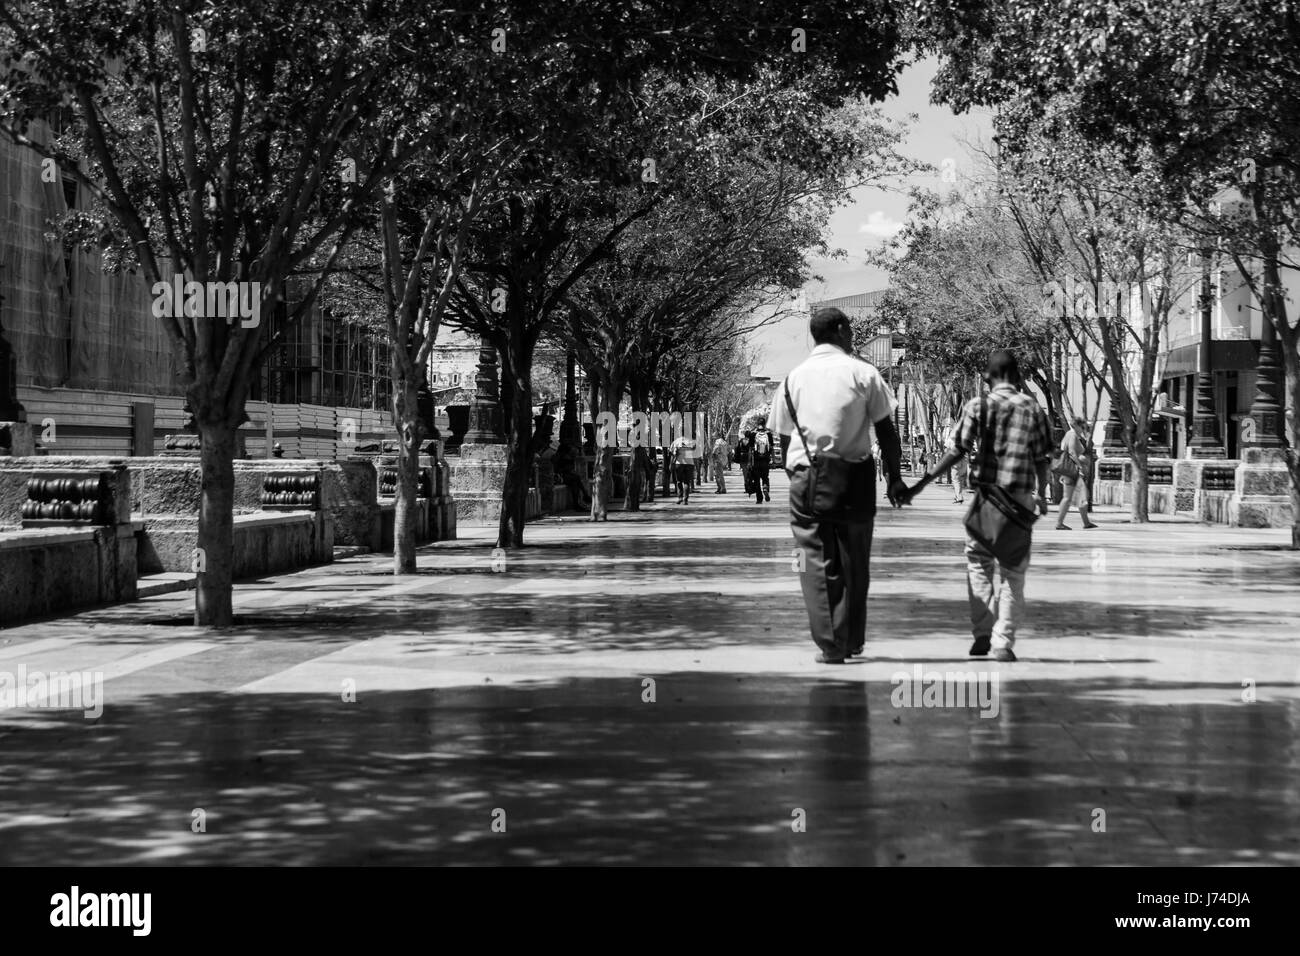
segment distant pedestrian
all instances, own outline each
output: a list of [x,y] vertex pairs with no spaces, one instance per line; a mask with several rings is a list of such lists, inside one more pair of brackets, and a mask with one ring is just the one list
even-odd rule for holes
[[696,443],[694,439],[682,436],[673,441],[669,449],[673,462],[675,487],[678,496],[677,504],[689,504],[689,497],[694,485],[695,473]]
[[[953,503],[964,504],[964,494],[966,490],[968,480],[969,466],[967,457],[962,456],[954,464],[951,474],[953,489]],[[958,429],[951,416],[945,420],[944,449],[949,449],[953,447]]]
[[1058,511],[1056,530],[1071,530],[1064,522],[1072,505],[1077,507],[1085,529],[1098,527],[1090,519],[1090,499],[1091,471],[1096,462],[1087,422],[1082,416],[1075,416],[1072,421],[1072,428],[1065,433],[1059,446],[1060,456],[1054,470],[1062,480],[1062,495]]
[[901,442],[892,418],[897,403],[877,368],[852,353],[853,330],[847,316],[837,308],[820,308],[812,317],[809,331],[816,344],[808,358],[789,373],[774,396],[769,424],[780,437],[786,470],[790,477],[791,528],[802,553],[800,581],[813,639],[821,650],[817,662],[839,665],[865,649],[870,552],[876,507],[873,432],[879,442],[889,480],[888,499],[898,505],[907,490],[901,479]]
[[581,511],[591,506],[591,499],[578,473],[578,459],[572,446],[561,443],[552,459],[553,467],[564,485],[568,490],[571,509]]
[[725,475],[730,469],[730,458],[731,450],[729,444],[723,436],[719,435],[715,440],[712,450],[712,466],[716,484],[715,494],[726,494]]
[[753,460],[754,431],[750,430],[741,434],[737,450],[742,473],[745,495],[754,495],[754,477],[752,468]]
[[642,449],[642,464],[644,480],[644,486],[642,490],[642,500],[647,501],[653,501],[658,462],[657,457],[657,450],[653,446]]
[[751,468],[757,504],[770,501],[770,492],[769,475],[773,453],[773,437],[764,424],[760,424],[755,431],[752,449]]
[[[1048,417],[1034,398],[1022,390],[1024,386],[1014,354],[998,349],[990,355],[985,377],[990,393],[967,403],[948,453],[904,497],[906,503],[937,476],[949,470],[979,442],[980,454],[973,478],[977,493],[967,517],[967,583],[974,641],[970,649],[971,656],[984,656],[992,649],[998,661],[1016,661],[1013,646],[1025,610],[1024,596],[1035,504],[1040,514],[1047,514],[1046,493],[1052,442]],[[1006,538],[1012,544],[994,549],[976,536],[973,526],[987,531],[986,507],[994,514],[1006,516]]]

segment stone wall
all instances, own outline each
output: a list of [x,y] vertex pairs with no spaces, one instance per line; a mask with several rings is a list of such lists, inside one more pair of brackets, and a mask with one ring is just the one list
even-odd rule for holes
[[9,624],[89,606],[134,600],[137,592],[136,543],[135,529],[129,524],[122,528],[113,525],[85,528],[46,528],[6,532],[0,539],[0,623]]
[[[1148,483],[1148,506],[1150,514],[1183,515],[1207,522],[1239,527],[1291,527],[1290,477],[1281,451],[1247,448],[1242,460],[1204,459],[1150,459],[1150,472],[1169,471],[1172,479],[1170,484]],[[1099,461],[1093,501],[1099,505],[1130,507],[1132,498],[1132,467],[1128,459],[1110,458]],[[1119,478],[1101,479],[1103,472],[1123,475]]]
[[[189,456],[119,459],[35,456],[0,460],[0,621],[11,622],[67,609],[135,599],[139,574],[194,571],[201,484],[199,460]],[[236,580],[332,562],[335,543],[383,550],[392,546],[392,499],[379,498],[376,465],[367,458],[338,461],[305,459],[236,460],[235,464],[233,572]],[[440,461],[422,461],[432,496],[420,499],[419,541],[456,537],[455,501],[447,494],[447,473]],[[55,496],[51,507],[70,514],[80,482],[93,477],[99,505],[90,519],[58,523],[23,515],[33,477],[44,482],[35,488]],[[269,477],[317,477],[319,493],[311,502],[288,498],[289,503],[263,505],[264,480]]]

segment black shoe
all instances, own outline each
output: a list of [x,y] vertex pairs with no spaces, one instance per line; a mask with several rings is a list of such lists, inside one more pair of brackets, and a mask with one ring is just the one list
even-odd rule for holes
[[1018,660],[1011,648],[999,648],[994,651],[994,659],[1001,662],[1014,662]]
[[846,658],[855,657],[860,657],[864,651],[864,646],[860,646],[845,653]]
[[770,501],[770,495],[765,493],[764,498],[765,501]]
[[1099,526],[1095,523],[1090,522],[1083,524],[1083,528],[1088,529],[1093,529]]
[[985,656],[991,651],[991,638],[987,637],[979,638],[977,637],[972,644],[969,651],[969,656]]
[[841,655],[828,655],[825,651],[817,655],[815,659],[816,663],[829,664],[843,664],[847,661],[847,656]]
[[1073,530],[1071,527],[1062,523],[1058,523],[1055,527],[1055,530]]

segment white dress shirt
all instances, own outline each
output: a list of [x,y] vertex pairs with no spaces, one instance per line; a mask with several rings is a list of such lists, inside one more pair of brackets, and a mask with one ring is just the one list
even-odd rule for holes
[[[818,344],[807,359],[792,370],[778,388],[772,400],[769,428],[780,435],[792,435],[785,466],[789,470],[809,464],[803,441],[814,454],[857,462],[870,458],[875,437],[873,423],[892,415],[897,405],[891,390],[873,365],[830,344]],[[796,433],[785,397],[787,389],[795,408],[805,441]]]

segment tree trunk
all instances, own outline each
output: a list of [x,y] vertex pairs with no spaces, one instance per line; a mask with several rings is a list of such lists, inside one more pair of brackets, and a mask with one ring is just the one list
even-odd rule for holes
[[1148,454],[1145,448],[1130,455],[1133,471],[1131,514],[1131,520],[1133,524],[1145,523],[1149,522],[1148,495]]
[[531,380],[532,346],[520,336],[512,336],[502,363],[503,380],[509,375],[510,380],[503,389],[507,447],[507,465],[502,497],[497,546],[501,548],[523,547],[528,495],[529,446],[532,432],[532,403]]
[[394,520],[394,552],[393,571],[395,575],[413,574],[417,572],[415,523],[418,515],[417,499],[420,428],[416,388],[410,378],[394,376],[394,417],[398,432],[398,453],[396,467],[396,498]]
[[233,623],[233,508],[234,474],[233,463],[236,447],[236,428],[224,420],[217,422],[198,422],[201,442],[201,492],[196,555],[192,566],[196,569],[196,589],[194,622],[196,626],[227,627]]
[[[607,521],[609,502],[612,495],[612,461],[617,452],[617,430],[610,438],[609,442],[602,442],[601,428],[596,427],[596,454],[593,475],[591,521]],[[617,421],[623,383],[611,381],[602,382],[599,392],[601,404],[600,412],[612,414]]]
[[645,449],[638,446],[632,450],[629,466],[632,472],[627,476],[627,496],[625,500],[625,511],[640,511],[640,498],[644,484]]
[[[648,434],[642,436],[640,444],[632,448],[629,462],[630,474],[626,475],[627,495],[625,499],[625,511],[640,511],[641,496],[643,492],[646,452],[643,446],[650,439]],[[630,386],[630,395],[633,414],[640,411],[649,413],[644,391],[633,382]]]

